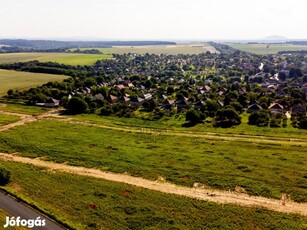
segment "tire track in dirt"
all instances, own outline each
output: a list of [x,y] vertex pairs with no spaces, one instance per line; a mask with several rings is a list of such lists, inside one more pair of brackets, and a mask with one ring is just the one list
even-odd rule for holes
[[72,166],[65,164],[61,164],[48,161],[44,161],[38,158],[28,158],[10,154],[0,153],[0,160],[5,161],[9,161],[23,163],[46,168],[53,171],[64,172],[78,175],[107,180],[110,181],[132,185],[138,187],[160,192],[167,194],[171,194],[202,200],[223,204],[233,204],[241,206],[266,208],[270,210],[284,213],[299,214],[307,217],[307,203],[298,203],[290,201],[272,199],[263,197],[254,196],[250,196],[246,194],[212,189],[198,188],[193,188],[185,187],[165,182],[153,181],[124,174],[119,174],[102,171],[97,169],[74,166]]

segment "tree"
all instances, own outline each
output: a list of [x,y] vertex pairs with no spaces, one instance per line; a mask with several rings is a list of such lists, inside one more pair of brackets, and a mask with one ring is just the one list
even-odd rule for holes
[[231,106],[240,114],[243,112],[243,106],[238,102],[231,102],[230,105]]
[[225,127],[230,127],[234,125],[239,125],[241,122],[241,118],[237,112],[236,113],[235,109],[230,106],[228,108],[228,106],[224,108],[217,111],[215,118],[215,126],[222,127],[227,128]]
[[9,183],[10,181],[11,176],[9,171],[5,169],[1,168],[0,169],[0,186],[3,186]]
[[214,117],[216,112],[218,111],[219,107],[218,103],[216,102],[218,101],[212,100],[208,100],[207,102],[206,100],[205,108],[206,112],[209,117]]
[[204,114],[197,110],[193,109],[189,110],[186,114],[186,121],[190,123],[191,124],[195,124],[193,125],[200,123],[202,123],[205,118]]
[[258,111],[260,112],[255,112],[250,115],[248,119],[248,124],[251,125],[264,126],[268,126],[270,118],[270,116],[268,112],[266,111]]
[[7,95],[11,96],[14,92],[12,89],[10,89],[7,91]]
[[299,128],[303,129],[307,129],[307,116],[304,116],[303,118],[299,120],[298,125]]
[[69,101],[67,105],[67,107],[68,111],[72,114],[79,114],[84,113],[88,111],[89,107],[85,100],[81,99],[83,98],[76,97],[72,97]]

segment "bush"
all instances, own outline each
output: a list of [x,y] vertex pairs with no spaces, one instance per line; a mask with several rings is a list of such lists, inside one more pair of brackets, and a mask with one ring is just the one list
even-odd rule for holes
[[0,169],[0,186],[3,186],[9,183],[10,181],[11,176],[9,171],[5,169],[1,168]]
[[191,110],[189,110],[186,114],[186,121],[192,123],[190,124],[195,124],[202,123],[205,118],[204,114],[197,110],[193,109]]
[[86,102],[86,101],[81,98],[77,97],[72,97],[69,101],[67,105],[67,107],[68,111],[72,114],[78,114],[85,113],[87,112],[89,108],[87,103]]
[[250,115],[248,119],[248,124],[251,125],[264,126],[268,126],[270,120],[270,116],[268,112],[264,111],[259,111],[261,112],[255,112]]
[[239,125],[241,122],[241,118],[237,111],[231,107],[225,107],[225,108],[218,110],[215,117],[215,126],[219,127],[223,127],[225,128],[230,127],[235,125]]
[[299,128],[303,129],[307,129],[307,116],[303,117],[303,118],[299,120],[298,125]]

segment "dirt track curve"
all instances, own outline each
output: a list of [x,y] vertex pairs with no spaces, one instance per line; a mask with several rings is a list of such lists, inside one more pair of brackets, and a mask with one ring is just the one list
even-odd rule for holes
[[234,204],[242,206],[247,206],[251,207],[255,206],[262,207],[275,211],[286,213],[293,213],[307,216],[307,203],[298,203],[290,201],[284,202],[282,200],[278,200],[254,196],[250,196],[246,194],[240,193],[209,189],[184,187],[172,184],[166,182],[152,181],[128,175],[101,171],[101,170],[82,167],[73,166],[46,161],[43,160],[17,156],[16,154],[12,155],[10,154],[0,153],[0,160],[17,162],[30,164],[41,167],[44,167],[51,170],[75,174],[112,181],[131,185],[164,193],[168,194],[172,194],[203,200],[224,204]]

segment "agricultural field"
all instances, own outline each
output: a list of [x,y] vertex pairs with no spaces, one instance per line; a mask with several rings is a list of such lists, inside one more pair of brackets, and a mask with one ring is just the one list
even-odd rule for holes
[[0,54],[0,64],[4,64],[20,62],[26,62],[30,61],[37,60],[41,62],[56,62],[61,64],[74,65],[90,65],[94,64],[97,60],[110,59],[113,57],[111,55],[103,54],[86,54],[64,53],[7,53],[5,54]]
[[[68,76],[58,75],[49,74],[35,73],[21,72],[9,70],[4,70],[0,69],[0,96],[2,96],[6,95],[8,90],[11,89],[22,91],[23,90],[28,89],[32,87],[39,86],[46,83],[50,81],[62,81],[67,78],[68,78]],[[2,55],[1,53],[0,56]]]
[[[253,44],[233,43],[225,43],[228,45],[236,49],[240,50],[257,54],[276,54],[280,51],[296,51],[307,50],[307,45],[302,45],[282,44]],[[267,46],[269,45],[269,47],[267,50]]]
[[[259,208],[247,208],[231,205],[220,205],[210,202],[206,202],[188,198],[165,194],[124,184],[70,174],[49,171],[44,168],[31,166],[26,164],[7,162],[0,162],[0,166],[12,172],[12,182],[5,187],[6,190],[21,198],[30,204],[37,207],[45,212],[50,213],[52,217],[76,229],[205,229],[305,229],[307,219],[303,217],[278,213]],[[0,214],[0,218],[4,216]]]
[[[214,47],[206,43],[181,43],[181,44],[166,46],[137,46],[133,47],[129,46],[117,46],[110,48],[96,48],[104,54],[121,54],[130,53],[143,54],[147,53],[154,54],[170,54],[174,55],[181,54],[197,54],[204,53],[208,51],[212,53],[217,53],[217,52]],[[88,48],[82,48],[84,49],[79,49],[81,50],[85,50]]]
[[[210,187],[224,190],[233,189],[237,186],[243,187],[247,193],[280,199],[282,193],[291,194],[291,198],[296,201],[305,202],[307,197],[306,188],[307,184],[306,173],[307,167],[304,163],[307,159],[305,152],[306,142],[299,142],[289,143],[287,138],[277,140],[273,139],[265,142],[259,141],[253,137],[242,139],[232,139],[222,134],[217,136],[195,135],[173,132],[158,132],[154,133],[149,131],[137,132],[131,129],[117,129],[105,127],[98,127],[88,124],[51,120],[45,120],[14,128],[0,133],[0,152],[14,153],[19,151],[22,156],[35,157],[43,157],[47,160],[58,162],[64,162],[73,165],[97,168],[118,173],[127,173],[132,175],[155,180],[161,176],[170,182],[190,187],[197,181]],[[302,132],[302,138],[307,136]]]

